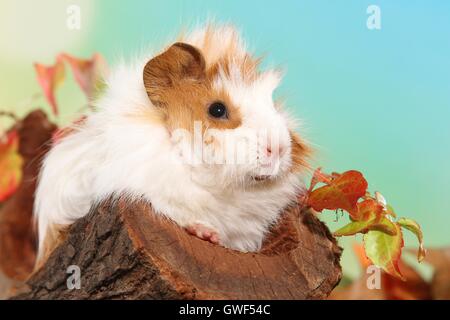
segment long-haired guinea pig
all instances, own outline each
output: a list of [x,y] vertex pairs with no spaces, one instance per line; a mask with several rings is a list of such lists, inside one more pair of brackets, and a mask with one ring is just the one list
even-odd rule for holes
[[258,250],[271,225],[275,223],[285,207],[295,202],[298,195],[303,189],[299,176],[306,164],[308,148],[301,138],[294,133],[291,121],[274,101],[272,95],[280,80],[280,73],[274,70],[259,71],[258,60],[247,52],[235,29],[229,26],[210,26],[191,32],[154,57],[144,59],[132,66],[120,66],[106,79],[107,89],[100,99],[94,103],[96,110],[70,134],[55,144],[44,160],[36,195],[35,210],[39,235],[39,258],[45,257],[54,246],[61,229],[87,214],[91,206],[113,195],[126,195],[128,199],[144,199],[150,203],[155,212],[168,218],[199,238],[244,252]]

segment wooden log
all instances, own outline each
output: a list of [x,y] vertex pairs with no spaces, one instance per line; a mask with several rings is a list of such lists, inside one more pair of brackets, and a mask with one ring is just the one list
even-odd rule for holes
[[[302,210],[297,206],[287,209],[278,225],[273,230],[259,253],[243,253],[224,248],[196,238],[170,221],[155,214],[149,204],[144,202],[130,202],[121,196],[107,201],[91,209],[89,214],[72,225],[65,240],[50,256],[46,263],[28,280],[28,290],[13,299],[321,299],[326,298],[342,276],[339,262],[341,250],[325,225],[316,218],[315,214],[307,210]],[[67,282],[70,275],[66,272],[70,266],[78,266],[81,273],[79,289],[68,289]]]

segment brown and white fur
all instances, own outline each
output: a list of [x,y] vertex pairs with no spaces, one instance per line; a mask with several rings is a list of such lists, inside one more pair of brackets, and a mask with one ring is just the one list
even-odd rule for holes
[[[114,194],[125,194],[131,199],[147,199],[156,212],[169,218],[199,237],[239,251],[258,251],[269,228],[276,221],[284,208],[295,201],[302,187],[299,174],[304,166],[308,149],[291,127],[291,121],[273,101],[272,95],[280,80],[280,74],[275,70],[259,71],[258,61],[247,52],[235,29],[229,26],[213,26],[209,25],[182,38],[157,56],[143,59],[134,65],[121,65],[108,77],[106,93],[95,104],[97,110],[88,116],[85,122],[55,145],[45,158],[40,176],[35,203],[35,216],[38,222],[40,259],[46,256],[58,241],[61,229],[87,214],[91,206]],[[220,138],[226,136],[236,142],[252,132],[265,132],[269,133],[243,151],[249,158],[242,163],[213,164],[186,160],[182,153],[191,150],[186,141],[174,138],[180,129],[192,133],[196,130],[194,123],[200,123],[202,145],[225,153],[229,151]],[[208,106],[215,101],[220,101],[228,107],[228,119],[214,119],[208,113]],[[277,136],[277,145],[273,146],[270,137]],[[264,156],[269,161],[263,164],[258,161]],[[215,135],[207,135],[214,128]]]

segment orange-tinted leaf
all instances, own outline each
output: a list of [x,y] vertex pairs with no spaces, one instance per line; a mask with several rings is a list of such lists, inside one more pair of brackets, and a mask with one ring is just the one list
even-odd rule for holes
[[367,199],[363,201],[356,204],[358,209],[356,213],[353,217],[355,220],[360,221],[379,220],[381,217],[383,211],[383,207],[376,201],[373,199]]
[[330,184],[333,178],[331,175],[326,174],[322,172],[320,167],[314,171],[314,172],[312,176],[310,185],[309,192],[311,192],[318,183],[321,183]]
[[22,158],[18,152],[19,139],[16,131],[12,131],[8,133],[3,141],[0,140],[0,202],[5,200],[15,192],[21,180],[22,176],[22,165],[23,161]]
[[72,70],[75,79],[78,84],[89,99],[93,97],[99,81],[101,77],[101,73],[105,71],[106,64],[103,58],[100,54],[96,53],[92,57],[91,59],[80,59],[67,54],[62,54],[61,59],[68,62]]
[[320,212],[325,209],[333,210],[342,209],[348,211],[353,218],[357,215],[357,200],[365,195],[367,188],[367,182],[361,173],[357,171],[352,170],[343,173],[335,178],[327,185],[321,187],[311,192],[308,198],[308,205],[312,207],[315,210]]
[[368,266],[372,265],[372,263],[368,258],[365,252],[364,246],[360,245],[360,244],[355,242],[352,247],[355,254],[358,259],[360,266],[365,270],[366,270]]
[[396,235],[389,235],[384,232],[376,230],[372,230],[364,235],[364,246],[366,255],[372,262],[372,263],[381,268],[389,274],[403,280],[405,280],[401,273],[398,265],[404,243],[401,231],[399,225],[395,224],[396,231]]
[[41,64],[35,63],[35,67],[37,74],[37,78],[40,85],[43,91],[44,95],[51,106],[54,114],[58,115],[58,108],[55,96],[55,91],[60,84],[64,81],[65,75],[65,71],[63,62],[58,58],[56,62],[53,66],[45,66]]
[[354,221],[341,228],[334,233],[335,236],[348,236],[353,235],[359,233],[366,233],[372,225],[377,224],[381,221],[382,217],[383,208],[378,202],[370,198],[358,203],[357,204],[357,210],[354,216]]
[[426,252],[423,245],[423,235],[419,224],[415,221],[411,219],[405,218],[400,218],[397,222],[400,226],[407,229],[413,233],[415,234],[418,239],[419,243],[418,257],[418,261],[420,262],[425,258]]
[[428,284],[416,270],[401,260],[398,262],[405,280],[403,281],[386,273],[382,273],[382,289],[385,295],[385,299],[392,300],[426,300],[431,299],[431,289],[430,284]]

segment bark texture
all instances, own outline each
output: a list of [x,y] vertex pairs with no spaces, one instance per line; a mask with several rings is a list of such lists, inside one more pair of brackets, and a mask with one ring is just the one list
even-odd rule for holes
[[[88,215],[71,226],[67,238],[51,255],[46,264],[29,279],[27,291],[14,299],[321,299],[326,298],[341,278],[341,268],[339,262],[341,250],[325,225],[316,218],[313,212],[302,210],[297,206],[287,209],[280,224],[273,229],[260,253],[241,253],[209,243],[192,236],[168,220],[156,215],[149,204],[142,202],[132,202],[120,197],[107,201],[92,209]],[[79,266],[81,273],[80,289],[68,289],[67,281],[71,274],[67,274],[67,268],[72,265]]]

